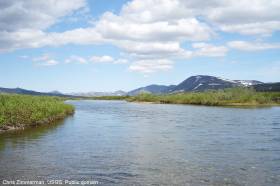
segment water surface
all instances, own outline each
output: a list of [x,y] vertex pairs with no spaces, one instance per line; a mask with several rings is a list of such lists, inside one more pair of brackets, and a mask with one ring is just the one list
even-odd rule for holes
[[274,107],[249,109],[180,105],[168,105],[129,103],[121,101],[68,101],[76,107],[76,114],[56,124],[4,134],[0,134],[0,180],[20,179],[25,180],[70,179],[75,180],[97,180],[102,185],[249,185],[261,185],[276,186],[280,185],[280,107]]

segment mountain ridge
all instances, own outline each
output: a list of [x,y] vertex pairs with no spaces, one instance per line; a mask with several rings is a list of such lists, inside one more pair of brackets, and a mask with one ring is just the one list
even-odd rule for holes
[[46,92],[39,92],[31,90],[28,90],[20,88],[0,88],[0,93],[10,93],[31,95],[46,96],[72,97],[89,97],[112,96],[127,96],[125,95],[133,96],[142,93],[162,94],[166,94],[184,92],[202,92],[208,90],[215,90],[228,88],[239,87],[251,87],[258,91],[280,91],[280,82],[270,83],[264,83],[260,81],[254,80],[231,80],[219,77],[207,75],[194,75],[196,76],[191,76],[180,83],[176,85],[161,85],[153,84],[143,87],[138,88],[127,92],[120,90],[112,92],[97,92],[75,93],[63,94],[58,91]]
[[[153,85],[153,90],[149,89],[151,85],[132,90],[133,91],[128,92],[128,95],[136,95],[143,92],[145,89],[144,93],[145,92],[156,94],[176,93],[181,92],[185,92],[196,91],[196,92],[208,90],[215,90],[228,88],[239,87],[247,87],[252,86],[258,84],[264,84],[263,82],[255,80],[231,80],[219,77],[212,76],[208,75],[194,75],[196,76],[191,76],[183,81],[177,85],[171,85],[174,87],[170,88],[169,86],[162,85]],[[156,86],[160,86],[159,90],[155,90]],[[165,89],[162,87],[165,86]]]
[[71,95],[63,94],[57,91],[47,92],[41,92],[30,90],[19,88],[4,88],[0,87],[0,93],[8,93],[19,94],[28,95],[45,96],[50,96],[67,97],[74,97]]

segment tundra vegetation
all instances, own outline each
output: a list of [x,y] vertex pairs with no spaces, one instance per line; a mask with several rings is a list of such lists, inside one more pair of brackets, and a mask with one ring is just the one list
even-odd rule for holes
[[257,92],[252,88],[242,88],[233,88],[221,90],[210,90],[203,92],[190,92],[170,94],[160,95],[156,95],[145,93],[134,96],[127,99],[128,101],[137,102],[149,102],[171,104],[193,104],[198,105],[221,106],[250,106],[273,105],[280,105],[280,92]]
[[42,124],[50,123],[56,120],[61,119],[69,115],[74,113],[74,107],[70,105],[64,103],[63,99],[58,97],[36,96],[23,95],[9,94],[0,94],[0,130],[6,130],[11,129],[24,128],[27,126],[32,126]]
[[232,88],[220,90],[210,90],[202,92],[187,92],[157,95],[149,93],[142,93],[138,95],[134,96],[114,96],[94,97],[90,99],[107,100],[125,100],[131,102],[149,102],[167,104],[192,104],[197,105],[220,106],[259,106],[280,105],[280,92],[258,92],[251,88],[237,87],[239,88]]

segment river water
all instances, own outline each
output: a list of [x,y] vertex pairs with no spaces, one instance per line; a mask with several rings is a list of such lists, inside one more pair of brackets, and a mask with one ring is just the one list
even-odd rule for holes
[[0,180],[81,180],[93,180],[98,181],[100,185],[232,185],[255,185],[276,186],[280,185],[280,107],[254,108],[235,108],[177,105],[128,103],[123,101],[67,101],[75,106],[76,110],[75,114],[55,124],[19,131],[0,134]]

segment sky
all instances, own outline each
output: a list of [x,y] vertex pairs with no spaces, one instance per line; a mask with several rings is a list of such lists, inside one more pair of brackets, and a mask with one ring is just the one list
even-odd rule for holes
[[0,0],[0,87],[12,88],[19,87],[32,90],[47,92],[57,90],[65,93],[76,92],[130,90],[151,84],[177,84],[192,75],[211,75],[231,79],[249,80],[253,79],[265,82],[280,82],[280,0],[226,0],[187,0],[70,0]]

